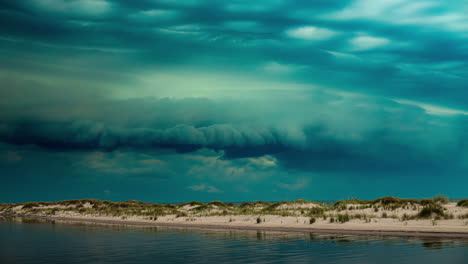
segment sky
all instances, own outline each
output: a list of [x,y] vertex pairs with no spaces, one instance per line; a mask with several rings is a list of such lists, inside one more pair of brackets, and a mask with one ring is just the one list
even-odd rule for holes
[[443,194],[455,198],[467,197],[468,171],[468,3],[464,1],[396,0],[236,0],[232,1],[210,0],[2,0],[0,4],[0,202],[49,201],[86,198],[113,200],[137,200],[154,202],[288,200],[298,199],[329,200],[354,198],[371,199],[387,195],[420,198]]

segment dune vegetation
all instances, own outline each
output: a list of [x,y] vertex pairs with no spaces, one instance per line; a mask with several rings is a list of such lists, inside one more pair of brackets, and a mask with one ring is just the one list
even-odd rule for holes
[[464,207],[468,207],[468,199],[466,199],[458,201],[457,206]]
[[468,200],[461,200],[457,203],[450,203],[448,198],[439,195],[431,199],[406,199],[394,197],[384,197],[373,200],[364,200],[352,199],[338,201],[331,205],[299,199],[295,201],[265,202],[261,201],[249,202],[238,204],[215,201],[204,203],[196,201],[177,204],[165,204],[145,202],[133,200],[116,202],[93,199],[70,200],[53,202],[0,203],[0,214],[15,216],[53,216],[72,217],[76,216],[99,217],[116,217],[120,219],[136,218],[146,220],[158,221],[161,217],[184,218],[188,221],[195,221],[200,218],[218,216],[230,216],[229,222],[235,222],[235,216],[256,216],[255,222],[259,224],[268,221],[261,217],[267,216],[296,217],[307,218],[306,223],[313,224],[320,221],[330,223],[344,223],[354,220],[366,223],[374,222],[378,219],[394,219],[400,221],[406,221],[422,219],[428,219],[436,221],[468,218]]

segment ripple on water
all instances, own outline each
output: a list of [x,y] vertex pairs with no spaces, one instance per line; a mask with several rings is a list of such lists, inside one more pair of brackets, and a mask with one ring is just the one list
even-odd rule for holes
[[425,239],[365,236],[303,234],[281,233],[257,231],[213,231],[190,229],[119,227],[112,226],[32,222],[19,223],[12,221],[0,221],[0,263],[149,263],[362,263],[468,263],[468,241],[444,239]]

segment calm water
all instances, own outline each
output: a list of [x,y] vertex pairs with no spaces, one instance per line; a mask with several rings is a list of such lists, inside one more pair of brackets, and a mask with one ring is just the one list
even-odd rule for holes
[[10,220],[0,219],[0,263],[163,263],[332,263],[468,263],[468,241],[454,240],[415,239],[395,238],[339,236],[332,237],[307,234],[291,234],[244,231],[212,231],[189,229],[120,227],[99,225],[41,222],[22,219]]

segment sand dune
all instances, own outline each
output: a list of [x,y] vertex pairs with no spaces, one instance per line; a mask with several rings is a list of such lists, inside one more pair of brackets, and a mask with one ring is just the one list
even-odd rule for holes
[[468,207],[454,203],[446,203],[433,200],[408,200],[394,198],[385,200],[363,201],[343,201],[331,206],[308,201],[302,201],[271,203],[245,203],[241,205],[226,204],[221,202],[214,202],[205,204],[196,202],[178,205],[166,205],[146,203],[135,201],[120,202],[116,203],[96,200],[80,200],[45,203],[8,204],[0,204],[0,214],[10,216],[22,216],[67,221],[78,221],[98,223],[135,225],[235,229],[248,229],[280,231],[357,233],[363,234],[372,233],[394,235],[451,236],[468,237]]

